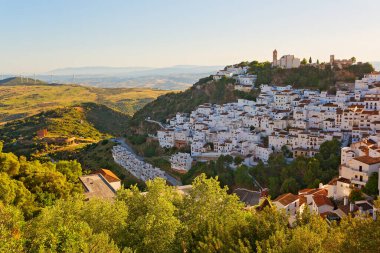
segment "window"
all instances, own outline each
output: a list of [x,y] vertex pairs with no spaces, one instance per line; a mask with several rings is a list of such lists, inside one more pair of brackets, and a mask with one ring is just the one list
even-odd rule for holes
[[362,166],[359,166],[359,170],[361,173],[362,169]]

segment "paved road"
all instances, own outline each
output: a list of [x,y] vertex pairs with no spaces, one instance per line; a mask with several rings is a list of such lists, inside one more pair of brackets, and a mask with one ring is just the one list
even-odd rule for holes
[[145,119],[145,121],[152,123],[158,124],[161,128],[165,129],[164,125],[160,122],[153,120],[149,119]]
[[[144,161],[144,158],[136,154],[132,148],[126,143],[124,138],[113,138],[115,139],[111,139],[120,145],[125,148],[130,152],[135,155],[136,158],[141,161]],[[170,184],[174,186],[179,186],[183,184],[178,180],[166,172],[165,171],[165,175],[167,179],[167,180]]]

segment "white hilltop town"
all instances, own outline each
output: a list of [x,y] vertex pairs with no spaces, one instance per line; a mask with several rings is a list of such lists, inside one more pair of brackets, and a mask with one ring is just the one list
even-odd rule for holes
[[[325,91],[305,89],[296,89],[289,85],[259,84],[260,94],[255,101],[240,99],[236,102],[219,105],[215,104],[202,104],[189,114],[179,112],[157,131],[157,138],[161,147],[166,148],[190,146],[190,154],[179,153],[172,156],[171,161],[173,169],[184,172],[189,170],[193,161],[201,161],[215,160],[222,155],[238,156],[243,158],[246,166],[254,166],[259,161],[266,163],[272,153],[287,149],[291,155],[288,159],[293,159],[299,156],[312,157],[317,154],[322,143],[336,138],[342,143],[341,162],[339,169],[339,177],[333,179],[326,185],[321,184],[318,188],[300,190],[298,194],[286,193],[273,200],[274,205],[285,210],[294,219],[297,212],[308,206],[311,211],[327,216],[341,218],[350,213],[359,212],[375,215],[373,203],[367,200],[349,203],[348,197],[353,189],[360,189],[365,185],[373,172],[380,172],[380,72],[373,72],[356,81],[352,89],[338,90],[333,96]],[[247,74],[247,68],[236,66],[227,67],[213,75],[213,79],[232,78],[236,80],[235,89],[249,92],[254,89],[257,76]],[[284,68],[299,68],[299,59],[289,55],[284,56],[277,60],[277,51],[274,50],[272,66]],[[340,68],[354,64],[353,60],[337,60],[331,54],[330,64]],[[333,201],[342,201],[337,209]],[[256,196],[261,194],[252,192]]]
[[[366,75],[352,85],[343,85],[344,89],[337,89],[336,94],[329,94],[325,91],[305,89],[296,89],[292,85],[256,84],[257,76],[248,74],[248,68],[233,65],[217,72],[212,78],[217,81],[226,78],[235,79],[235,89],[245,92],[259,89],[260,92],[255,101],[240,98],[235,102],[218,105],[208,103],[200,105],[190,113],[177,112],[174,118],[167,119],[166,124],[147,118],[148,122],[158,124],[161,128],[156,135],[149,137],[157,140],[162,148],[169,149],[175,147],[183,151],[171,156],[169,160],[172,169],[180,173],[187,173],[195,162],[205,162],[218,159],[222,154],[242,158],[244,165],[255,166],[260,161],[266,164],[271,154],[282,151],[286,153],[288,163],[299,156],[314,157],[318,152],[324,142],[336,139],[342,144],[341,165],[337,168],[339,176],[333,179],[325,185],[321,183],[318,188],[298,190],[298,194],[286,193],[279,196],[271,202],[266,202],[286,211],[290,216],[290,220],[294,220],[298,212],[302,212],[306,207],[330,220],[339,219],[347,215],[360,213],[375,216],[373,200],[367,198],[360,201],[348,201],[351,191],[364,187],[373,173],[380,173],[380,72],[374,72]],[[170,175],[137,157],[131,150],[120,143],[111,150],[115,161],[138,179],[145,181],[160,177],[170,181]],[[247,206],[256,206],[265,199],[267,191],[260,186],[258,192],[240,188],[233,190]],[[277,51],[274,50],[272,66],[282,68],[300,68],[299,60],[292,55],[286,55],[277,60]],[[329,64],[310,64],[314,67],[322,68],[331,65],[339,69],[354,64],[354,60],[337,60],[331,55]],[[253,178],[254,184],[259,184]]]

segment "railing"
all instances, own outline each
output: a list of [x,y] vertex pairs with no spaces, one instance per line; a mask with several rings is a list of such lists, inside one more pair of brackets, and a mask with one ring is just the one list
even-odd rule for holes
[[364,181],[361,181],[355,178],[351,178],[351,183],[354,184],[363,185],[363,186],[368,182]]

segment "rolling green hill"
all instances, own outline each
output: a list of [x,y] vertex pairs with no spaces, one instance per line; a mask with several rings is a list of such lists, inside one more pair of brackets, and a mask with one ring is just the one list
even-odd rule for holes
[[[27,155],[48,152],[52,152],[68,145],[59,145],[59,140],[63,138],[70,138],[75,137],[77,140],[75,144],[79,146],[98,141],[110,137],[114,135],[118,136],[124,133],[130,118],[129,116],[100,104],[90,103],[85,103],[80,105],[54,109],[31,116],[23,119],[10,122],[0,128],[0,139],[5,143],[4,149],[15,153]],[[48,133],[44,138],[37,138],[37,131],[42,129],[47,129]]]
[[88,102],[93,102],[105,105],[115,110],[131,115],[147,103],[159,96],[167,93],[168,91],[139,88],[98,88],[75,85],[49,84],[41,81],[23,78],[9,78],[4,80],[0,81],[0,124],[17,119],[19,119],[52,109]]

